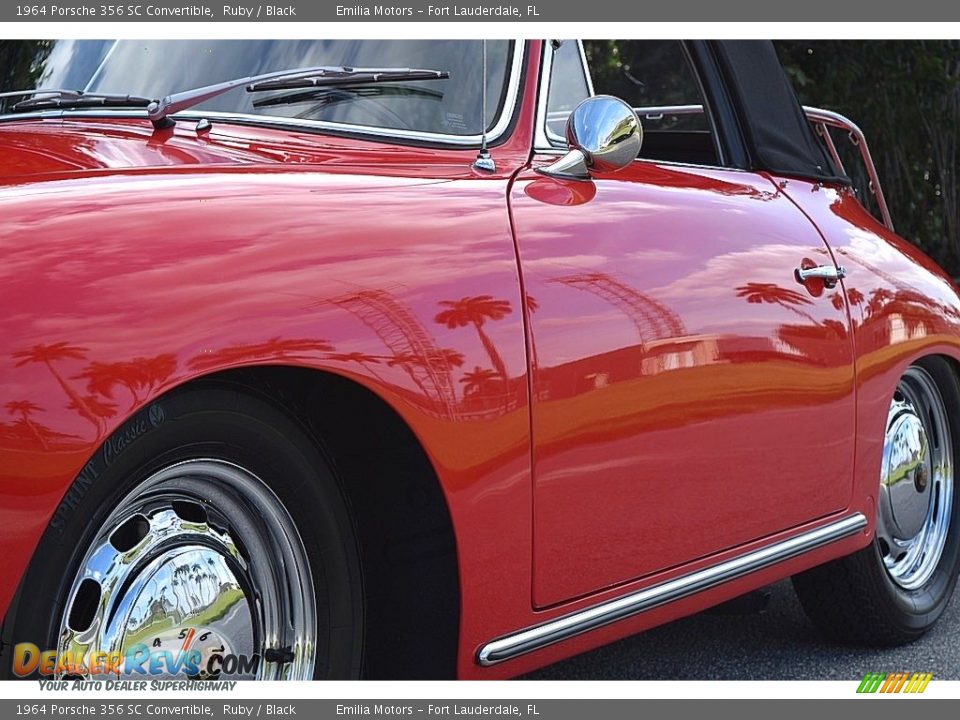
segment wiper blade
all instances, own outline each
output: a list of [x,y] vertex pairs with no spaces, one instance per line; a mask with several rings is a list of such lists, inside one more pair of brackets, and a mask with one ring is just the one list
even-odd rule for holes
[[323,69],[318,72],[313,72],[257,82],[247,86],[247,92],[259,92],[263,91],[320,87],[330,87],[404,81],[449,79],[449,72],[426,69],[394,68],[356,68],[340,67]]
[[388,96],[407,97],[412,96],[441,102],[444,96],[443,92],[410,86],[378,87],[362,87],[338,86],[336,87],[313,87],[297,92],[279,94],[253,101],[253,107],[258,108],[311,102],[321,105],[329,105],[356,99],[379,98]]
[[11,110],[17,112],[33,110],[83,108],[90,107],[146,107],[154,101],[150,98],[128,95],[89,93],[77,90],[50,89],[15,91],[0,93],[0,98],[15,97],[24,97],[28,98],[13,105]]
[[402,68],[359,68],[322,66],[278,71],[224,82],[170,95],[147,106],[147,114],[156,129],[171,128],[174,124],[169,116],[241,86],[246,86],[247,92],[257,92],[266,90],[285,89],[413,80],[443,79],[449,77],[449,73],[443,71]]

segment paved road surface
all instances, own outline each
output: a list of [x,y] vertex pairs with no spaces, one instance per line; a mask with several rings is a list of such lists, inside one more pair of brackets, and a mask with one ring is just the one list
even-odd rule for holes
[[756,679],[859,680],[866,672],[919,671],[932,672],[935,679],[960,679],[960,601],[955,597],[934,630],[922,639],[906,647],[882,650],[833,645],[822,639],[804,615],[788,580],[771,587],[770,600],[765,612],[758,614],[705,613],[680,620],[548,667],[527,676],[532,679],[558,680],[582,679],[707,680],[730,679]]

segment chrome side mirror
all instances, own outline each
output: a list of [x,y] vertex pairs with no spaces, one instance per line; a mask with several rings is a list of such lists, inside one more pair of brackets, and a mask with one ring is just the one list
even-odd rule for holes
[[566,129],[569,152],[551,165],[536,170],[540,173],[553,178],[581,180],[589,180],[591,171],[605,173],[620,170],[628,166],[638,155],[642,142],[642,127],[634,110],[625,102],[612,96],[600,95],[588,98],[579,104],[568,118]]

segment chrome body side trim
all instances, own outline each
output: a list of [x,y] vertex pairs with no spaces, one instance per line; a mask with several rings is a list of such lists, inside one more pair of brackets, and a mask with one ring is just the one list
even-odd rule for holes
[[[467,135],[455,135],[398,129],[383,128],[246,113],[220,112],[197,109],[177,113],[171,118],[198,121],[202,119],[247,125],[269,127],[285,130],[300,130],[368,136],[372,139],[403,140],[469,147],[480,147],[483,134]],[[527,43],[523,40],[515,40],[513,54],[503,109],[497,121],[487,134],[487,144],[494,144],[509,128],[517,110],[523,65],[526,61]],[[51,110],[0,115],[0,123],[37,119],[105,118],[147,118],[146,110],[122,110],[96,109],[92,110]]]
[[867,519],[862,513],[856,513],[842,519],[703,569],[513,634],[487,643],[478,652],[476,662],[482,666],[491,666],[669,603],[682,599],[853,535],[867,527]]

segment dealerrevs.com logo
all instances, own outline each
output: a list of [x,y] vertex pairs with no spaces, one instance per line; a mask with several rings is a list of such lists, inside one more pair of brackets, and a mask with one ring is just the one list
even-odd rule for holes
[[226,639],[208,628],[187,627],[167,631],[131,644],[126,644],[122,650],[108,651],[89,649],[72,651],[42,650],[34,643],[19,643],[14,646],[13,673],[19,677],[66,677],[83,678],[106,677],[184,677],[198,680],[215,679],[225,675],[235,677],[255,677],[260,657],[233,653]]
[[867,673],[864,677],[857,689],[856,693],[881,693],[890,694],[899,693],[916,694],[923,693],[932,678],[932,673],[915,673],[899,672],[897,673]]

